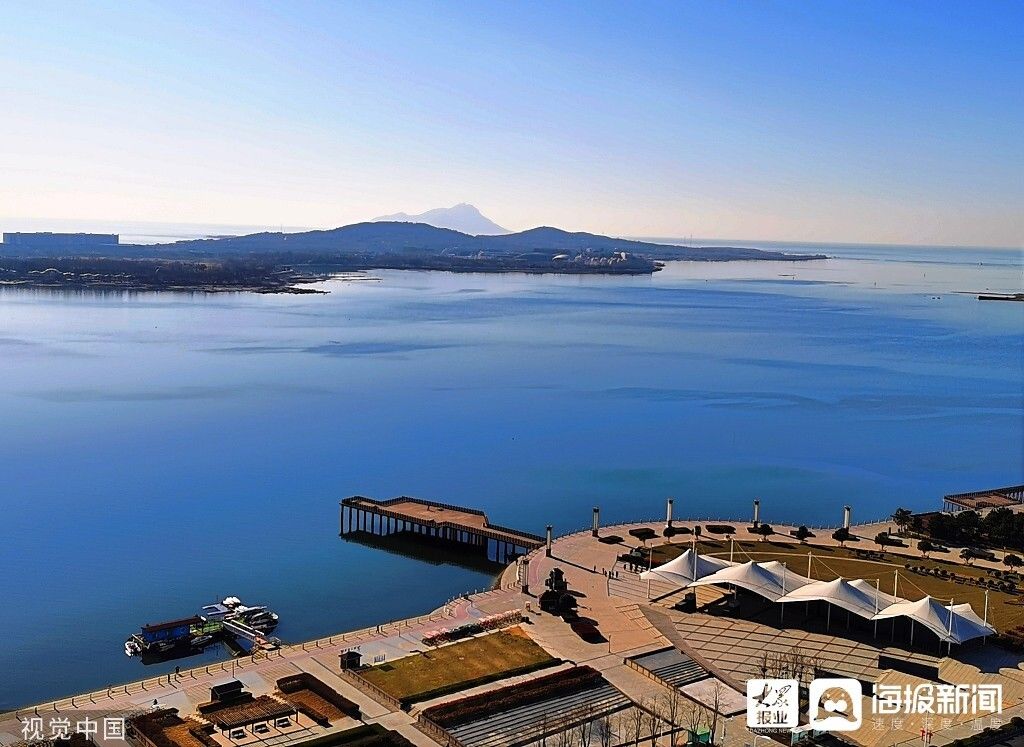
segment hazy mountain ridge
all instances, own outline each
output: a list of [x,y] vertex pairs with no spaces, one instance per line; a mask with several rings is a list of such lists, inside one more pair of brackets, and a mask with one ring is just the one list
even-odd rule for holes
[[148,247],[152,250],[166,249],[217,254],[277,252],[341,254],[346,253],[386,254],[401,253],[429,253],[455,255],[475,254],[490,255],[543,252],[570,253],[588,252],[602,254],[625,252],[656,260],[671,259],[710,261],[739,260],[800,260],[824,258],[821,254],[793,254],[740,247],[692,247],[651,243],[582,232],[570,232],[552,227],[541,227],[498,236],[475,236],[426,224],[388,221],[358,223],[333,229],[291,233],[267,232],[235,237],[182,241]]
[[403,212],[375,218],[370,222],[396,222],[421,223],[440,228],[445,228],[471,235],[499,235],[511,232],[495,223],[485,216],[473,205],[466,203],[461,203],[449,208],[437,208],[418,214],[411,215]]

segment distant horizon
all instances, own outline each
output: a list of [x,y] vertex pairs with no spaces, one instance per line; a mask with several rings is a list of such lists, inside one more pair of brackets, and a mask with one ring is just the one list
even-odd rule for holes
[[[371,218],[333,225],[305,226],[186,222],[84,219],[50,219],[38,218],[10,219],[0,218],[0,233],[27,232],[82,233],[116,233],[136,240],[128,243],[149,244],[165,243],[169,240],[193,238],[237,236],[265,232],[293,233],[329,230],[359,223],[372,222]],[[971,249],[1005,251],[1024,251],[1024,245],[948,244],[869,241],[788,239],[751,237],[636,235],[543,224],[566,231],[598,234],[628,240],[680,244],[699,242],[750,244],[754,243],[802,246],[897,247],[958,250]],[[539,224],[520,229],[513,229],[515,233],[545,226]],[[155,241],[136,241],[141,238],[153,238]],[[142,229],[154,229],[150,233]]]

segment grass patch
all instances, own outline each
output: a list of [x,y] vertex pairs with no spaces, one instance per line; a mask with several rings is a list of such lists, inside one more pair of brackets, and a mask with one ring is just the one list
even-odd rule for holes
[[[990,578],[985,569],[940,559],[902,555],[887,548],[885,561],[858,559],[853,549],[832,546],[781,542],[777,541],[735,541],[733,560],[740,563],[749,561],[762,562],[774,560],[786,563],[791,571],[808,576],[807,554],[813,552],[810,577],[820,580],[832,580],[838,577],[849,579],[879,580],[882,592],[893,593],[895,572],[899,571],[898,596],[915,600],[928,595],[947,602],[952,598],[957,604],[969,602],[979,616],[983,614],[985,603],[985,590],[977,586],[908,571],[904,567],[904,563],[929,568],[941,568],[963,577]],[[1007,631],[1024,624],[1024,595],[989,590],[989,620],[1000,631]],[[691,547],[690,542],[676,545],[662,545],[653,549],[653,566],[663,564]],[[729,542],[697,542],[697,552],[729,560]],[[875,551],[881,550],[872,543],[868,549]]]
[[530,639],[519,627],[493,633],[403,658],[362,671],[361,676],[399,700],[410,702],[463,689],[499,679],[514,673],[524,673],[560,662]]

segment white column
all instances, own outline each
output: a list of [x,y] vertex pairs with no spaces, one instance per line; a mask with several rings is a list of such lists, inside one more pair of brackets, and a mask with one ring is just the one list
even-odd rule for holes
[[592,526],[592,536],[597,537],[600,524],[600,509],[596,505],[593,509]]
[[760,506],[760,502],[758,498],[753,501],[753,526],[756,528],[759,524]]
[[843,522],[843,527],[848,530],[851,525],[852,509],[850,505],[844,505]]
[[550,557],[552,553],[552,532],[553,528],[551,525],[547,525],[546,530],[546,556]]
[[673,522],[673,498],[667,498],[666,519],[666,528],[672,528]]

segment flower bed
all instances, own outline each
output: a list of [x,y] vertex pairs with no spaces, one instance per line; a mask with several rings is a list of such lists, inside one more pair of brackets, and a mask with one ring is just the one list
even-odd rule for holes
[[523,622],[524,616],[521,610],[514,610],[482,618],[475,622],[466,624],[450,629],[444,628],[424,633],[422,640],[425,644],[434,646],[459,640],[470,636],[514,626]]

